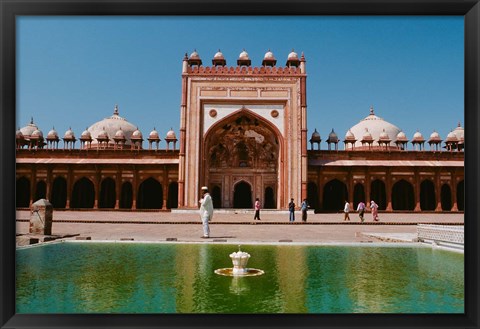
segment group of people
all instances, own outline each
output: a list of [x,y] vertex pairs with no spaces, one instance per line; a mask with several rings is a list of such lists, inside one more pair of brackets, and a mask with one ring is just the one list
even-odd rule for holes
[[[378,206],[373,199],[372,201],[371,199],[370,205],[373,221],[379,221],[378,212]],[[359,217],[362,223],[364,222],[365,218],[364,219],[364,214],[366,210],[366,206],[364,202],[362,201],[358,203],[357,210],[358,214],[359,212]],[[350,205],[348,201],[346,199],[344,209],[344,221],[350,221],[349,212],[350,214]]]
[[[203,228],[203,234],[202,238],[210,238],[209,222],[213,216],[213,202],[206,186],[201,188],[202,192],[202,197],[199,201],[200,205],[200,212]],[[288,205],[289,211],[289,222],[295,222],[295,212],[296,206],[293,198],[292,197]],[[307,221],[307,214],[309,206],[307,199],[303,199],[301,206],[302,218],[303,223]],[[364,202],[360,202],[357,207],[357,211],[361,222],[365,222],[364,214],[366,210],[366,206]],[[374,221],[379,221],[378,212],[378,205],[371,199],[370,207],[372,215]],[[260,220],[260,212],[261,206],[259,198],[256,198],[254,206],[255,213],[254,220]],[[350,220],[349,213],[351,212],[349,203],[346,199],[344,209],[344,221]]]

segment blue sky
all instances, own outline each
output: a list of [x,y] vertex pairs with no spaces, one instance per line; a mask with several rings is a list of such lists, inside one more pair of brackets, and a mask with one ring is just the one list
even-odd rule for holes
[[276,57],[278,65],[284,65],[288,54],[292,49],[306,57],[307,73],[308,137],[316,129],[320,132],[324,150],[324,141],[333,127],[342,140],[347,130],[369,114],[372,105],[377,115],[402,129],[410,140],[418,129],[427,140],[434,129],[444,138],[460,122],[464,127],[464,16],[426,17],[346,17],[290,17],[286,16],[230,17],[160,16],[152,17],[29,17],[17,17],[17,128],[27,125],[32,117],[45,135],[54,126],[61,138],[70,126],[78,138],[87,127],[113,114],[114,105],[118,103],[120,115],[139,127],[145,137],[155,127],[163,138],[170,127],[179,133],[182,58],[197,49],[205,65],[210,65],[214,54],[220,49],[226,58],[228,66],[234,66],[243,48],[249,53],[253,66],[260,66],[265,53],[270,49]]

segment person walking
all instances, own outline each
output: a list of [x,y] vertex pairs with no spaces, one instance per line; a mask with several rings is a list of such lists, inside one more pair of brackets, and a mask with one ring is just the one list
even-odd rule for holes
[[374,221],[379,221],[378,214],[378,206],[375,202],[374,200],[371,200],[370,208],[371,208],[372,217]]
[[202,222],[203,228],[203,234],[202,238],[209,238],[210,234],[209,225],[209,221],[212,220],[213,214],[213,202],[211,197],[206,186],[205,186],[201,188],[203,194],[202,199],[199,200],[200,206],[200,214]]
[[346,199],[344,209],[344,221],[346,221],[346,220],[350,221],[349,213],[350,211],[350,205],[348,201]]
[[364,202],[362,201],[358,204],[357,209],[357,211],[359,214],[360,219],[363,224],[364,221],[364,214],[366,206]]
[[307,199],[304,199],[301,206],[302,216],[302,221],[305,222],[307,221],[307,215],[308,207],[309,207]]
[[260,210],[261,206],[260,203],[259,198],[256,198],[255,205],[254,204],[255,212],[254,220],[261,220],[260,217]]
[[288,206],[289,208],[289,220],[290,222],[294,222],[295,220],[295,205],[294,200],[292,197],[291,200]]

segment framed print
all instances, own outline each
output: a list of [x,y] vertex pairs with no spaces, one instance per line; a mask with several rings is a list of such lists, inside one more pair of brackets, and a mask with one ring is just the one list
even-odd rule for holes
[[79,327],[134,328],[221,327],[290,328],[425,327],[478,328],[478,187],[480,6],[477,1],[363,2],[351,1],[283,2],[161,1],[82,1],[4,0],[1,6],[1,159],[2,267],[1,328]]

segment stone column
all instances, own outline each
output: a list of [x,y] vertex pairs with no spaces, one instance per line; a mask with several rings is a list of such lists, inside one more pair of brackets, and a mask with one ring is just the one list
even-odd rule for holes
[[418,171],[416,169],[414,179],[414,196],[415,198],[414,203],[415,201],[415,206],[414,210],[415,212],[419,212],[421,211],[420,200],[420,179]]
[[387,200],[386,210],[387,212],[391,212],[393,211],[392,202],[392,191],[391,193],[392,183],[391,170],[387,168],[385,184],[386,202]]
[[437,205],[435,211],[438,212],[442,211],[441,200],[441,187],[440,172],[437,168],[437,170],[435,170],[435,176],[434,181],[436,201]]

